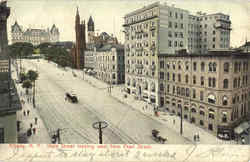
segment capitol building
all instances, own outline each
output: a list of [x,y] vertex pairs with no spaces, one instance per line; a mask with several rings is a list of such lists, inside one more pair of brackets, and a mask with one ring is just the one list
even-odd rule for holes
[[11,30],[12,44],[18,42],[28,42],[34,45],[38,45],[42,43],[49,42],[58,42],[59,40],[59,34],[60,36],[59,30],[55,25],[54,23],[50,30],[49,28],[46,29],[35,29],[29,28],[26,30],[22,29],[22,27],[16,22],[11,26]]

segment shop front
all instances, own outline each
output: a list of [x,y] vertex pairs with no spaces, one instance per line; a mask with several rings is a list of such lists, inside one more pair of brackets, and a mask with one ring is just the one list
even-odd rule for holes
[[224,126],[218,125],[217,130],[217,137],[224,140],[230,140],[234,139],[234,137],[233,128],[229,126]]

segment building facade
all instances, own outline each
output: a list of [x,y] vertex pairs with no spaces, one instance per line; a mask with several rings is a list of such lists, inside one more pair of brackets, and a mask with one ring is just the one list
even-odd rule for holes
[[169,54],[159,56],[159,83],[160,105],[170,112],[182,117],[190,122],[207,130],[216,135],[225,135],[229,137],[234,137],[234,128],[235,128],[250,115],[250,84],[249,80],[250,74],[249,72],[250,68],[250,53],[243,53],[232,51],[214,51],[207,54],[177,54],[173,55]]
[[16,111],[20,110],[21,108],[20,100],[17,94],[16,88],[14,83],[12,79],[11,78],[11,68],[10,64],[11,60],[10,59],[7,55],[7,48],[8,44],[7,35],[7,20],[10,14],[10,9],[7,5],[7,1],[1,1],[0,4],[0,59],[0,112],[0,143],[17,143],[17,122]]
[[78,8],[77,9],[75,20],[75,30],[76,42],[72,49],[71,53],[73,57],[73,64],[75,68],[79,69],[83,69],[85,65],[84,60],[85,60],[84,53],[85,49],[86,51],[86,42],[85,25],[85,21],[82,21],[80,24],[80,18]]
[[50,30],[49,27],[47,30],[43,29],[33,29],[29,28],[26,30],[22,29],[22,27],[16,22],[11,27],[12,44],[18,42],[26,42],[30,43],[34,45],[38,45],[42,43],[49,42],[57,42],[59,41],[59,37],[60,35],[59,30],[55,25],[54,23]]
[[125,73],[124,54],[124,48],[122,45],[116,44],[117,45],[111,44],[107,44],[103,46],[100,48],[94,50],[96,51],[95,58],[95,66],[94,70],[95,70],[97,74],[96,75],[97,78],[105,82],[112,84],[121,84],[125,82]]
[[159,80],[158,57],[161,53],[174,54],[181,50],[185,50],[191,53],[205,54],[209,49],[226,49],[229,47],[230,37],[230,23],[229,16],[220,13],[211,15],[207,15],[200,13],[195,16],[190,14],[189,11],[157,2],[127,14],[124,18],[125,22],[124,26],[125,32],[125,58],[126,88],[127,92],[147,101],[151,103],[159,104]]
[[88,21],[88,43],[91,44],[118,44],[118,41],[116,37],[111,34],[110,36],[108,33],[104,32],[102,32],[99,36],[98,32],[96,36],[95,29],[95,25],[92,17],[91,15]]

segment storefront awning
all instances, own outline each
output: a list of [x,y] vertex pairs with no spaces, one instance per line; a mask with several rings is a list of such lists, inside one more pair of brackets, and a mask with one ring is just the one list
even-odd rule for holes
[[245,130],[249,128],[249,124],[247,122],[243,122],[243,123],[239,125],[239,126],[234,129],[234,131],[236,134],[240,134]]

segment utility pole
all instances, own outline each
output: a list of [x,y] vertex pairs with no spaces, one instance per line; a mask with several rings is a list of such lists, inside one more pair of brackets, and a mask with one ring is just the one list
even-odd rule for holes
[[93,125],[92,125],[94,129],[98,129],[99,131],[99,144],[100,144],[104,143],[102,141],[102,129],[106,128],[108,125],[108,123],[104,121],[101,121],[93,123]]
[[181,109],[181,114],[180,115],[181,119],[180,126],[180,133],[182,136],[183,132],[183,116],[181,115],[183,115],[182,111],[182,107],[181,104],[179,108]]
[[57,128],[57,134],[58,144],[62,143],[61,142],[60,137],[60,129],[61,131],[60,127],[58,130]]
[[34,81],[33,94],[33,108],[37,107],[35,105],[35,79]]

